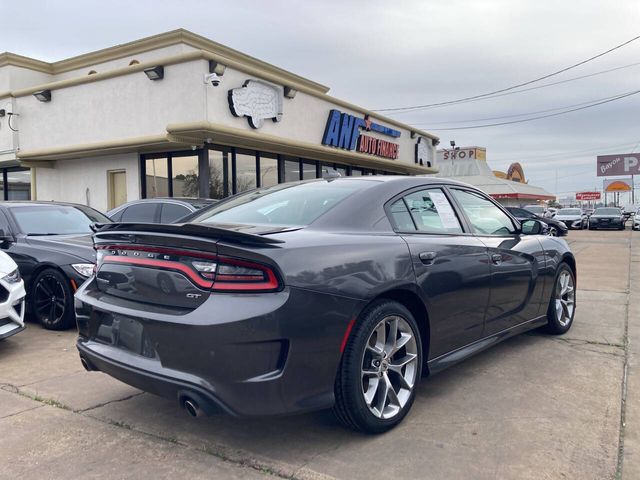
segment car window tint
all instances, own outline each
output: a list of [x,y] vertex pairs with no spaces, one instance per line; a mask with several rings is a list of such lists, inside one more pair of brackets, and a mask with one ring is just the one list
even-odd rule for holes
[[411,193],[404,197],[407,206],[416,225],[418,231],[429,233],[461,233],[462,229],[459,221],[451,205],[442,190],[438,189],[430,189]]
[[416,229],[415,225],[405,203],[403,199],[400,199],[392,204],[389,209],[389,211],[396,229],[400,231],[415,231]]
[[511,208],[510,210],[513,215],[520,218],[529,218],[533,216],[531,213],[526,211],[526,210],[519,208]]
[[453,194],[465,212],[470,222],[475,234],[498,235],[510,234],[515,233],[515,228],[510,218],[499,208],[489,200],[476,193],[464,190],[453,189]]
[[190,210],[186,207],[182,205],[171,203],[165,203],[161,205],[160,223],[171,223],[176,220],[190,213]]
[[154,222],[156,210],[158,206],[157,203],[147,202],[143,203],[131,205],[125,209],[120,220],[123,222]]
[[12,233],[11,228],[5,215],[4,212],[0,211],[0,230],[6,235],[11,235]]

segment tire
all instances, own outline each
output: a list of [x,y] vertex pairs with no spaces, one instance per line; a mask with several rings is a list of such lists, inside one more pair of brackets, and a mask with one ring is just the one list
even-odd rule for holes
[[[560,335],[566,333],[571,327],[575,314],[576,302],[575,293],[575,276],[568,264],[563,262],[558,267],[554,281],[554,287],[551,296],[547,312],[547,317],[548,323],[542,328],[548,333],[556,335]],[[567,278],[569,283],[565,283]]]
[[45,329],[56,330],[61,330],[70,328],[76,325],[75,320],[74,301],[69,279],[64,274],[57,270],[52,268],[47,268],[40,272],[33,281],[33,287],[30,293],[30,309],[34,316],[41,324]]
[[[367,433],[382,433],[398,425],[403,419],[411,408],[421,376],[423,358],[420,332],[416,322],[409,310],[399,303],[391,300],[376,301],[364,311],[358,319],[345,348],[335,383],[335,404],[334,411],[338,419],[349,428]],[[391,345],[389,332],[393,331],[394,323],[396,332],[394,336],[396,341]],[[382,331],[385,337],[384,345],[379,345]],[[400,342],[404,343],[394,352]]]

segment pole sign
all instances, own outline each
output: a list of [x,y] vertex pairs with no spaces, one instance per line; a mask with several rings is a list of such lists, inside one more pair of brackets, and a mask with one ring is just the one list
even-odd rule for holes
[[623,192],[632,191],[633,187],[632,184],[631,179],[619,179],[615,180],[604,180],[604,188],[605,192]]
[[640,175],[640,154],[630,153],[626,154],[606,155],[597,156],[597,176],[611,176],[634,175]]
[[601,193],[599,192],[577,192],[576,195],[576,200],[581,201],[601,200]]
[[394,138],[400,137],[402,132],[371,121],[368,115],[363,118],[357,117],[334,109],[330,111],[322,141],[322,144],[335,147],[390,159],[398,159],[399,147],[397,143],[361,134],[361,129],[367,132],[374,132]]

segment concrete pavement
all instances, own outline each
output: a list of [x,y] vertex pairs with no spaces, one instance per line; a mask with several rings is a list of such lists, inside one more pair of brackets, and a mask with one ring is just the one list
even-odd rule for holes
[[281,418],[237,419],[223,416],[192,420],[172,402],[135,390],[101,373],[83,371],[78,360],[72,332],[48,332],[33,324],[24,332],[0,344],[0,478],[115,477],[119,478],[168,477],[180,472],[184,477],[249,478],[272,476],[299,478],[348,478],[507,479],[574,478],[579,479],[640,478],[640,233],[628,231],[571,231],[569,239],[578,260],[578,310],[572,331],[561,337],[550,337],[536,332],[519,336],[422,382],[413,410],[401,426],[382,436],[363,436],[343,429],[328,412]]

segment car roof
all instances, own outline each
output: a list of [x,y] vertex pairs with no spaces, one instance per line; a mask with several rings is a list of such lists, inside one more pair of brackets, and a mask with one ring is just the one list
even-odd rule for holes
[[51,201],[26,201],[1,201],[0,206],[9,207],[7,208],[18,207],[31,206],[35,205],[50,206],[65,206],[76,207],[91,208],[95,210],[94,208],[85,205],[67,202]]

